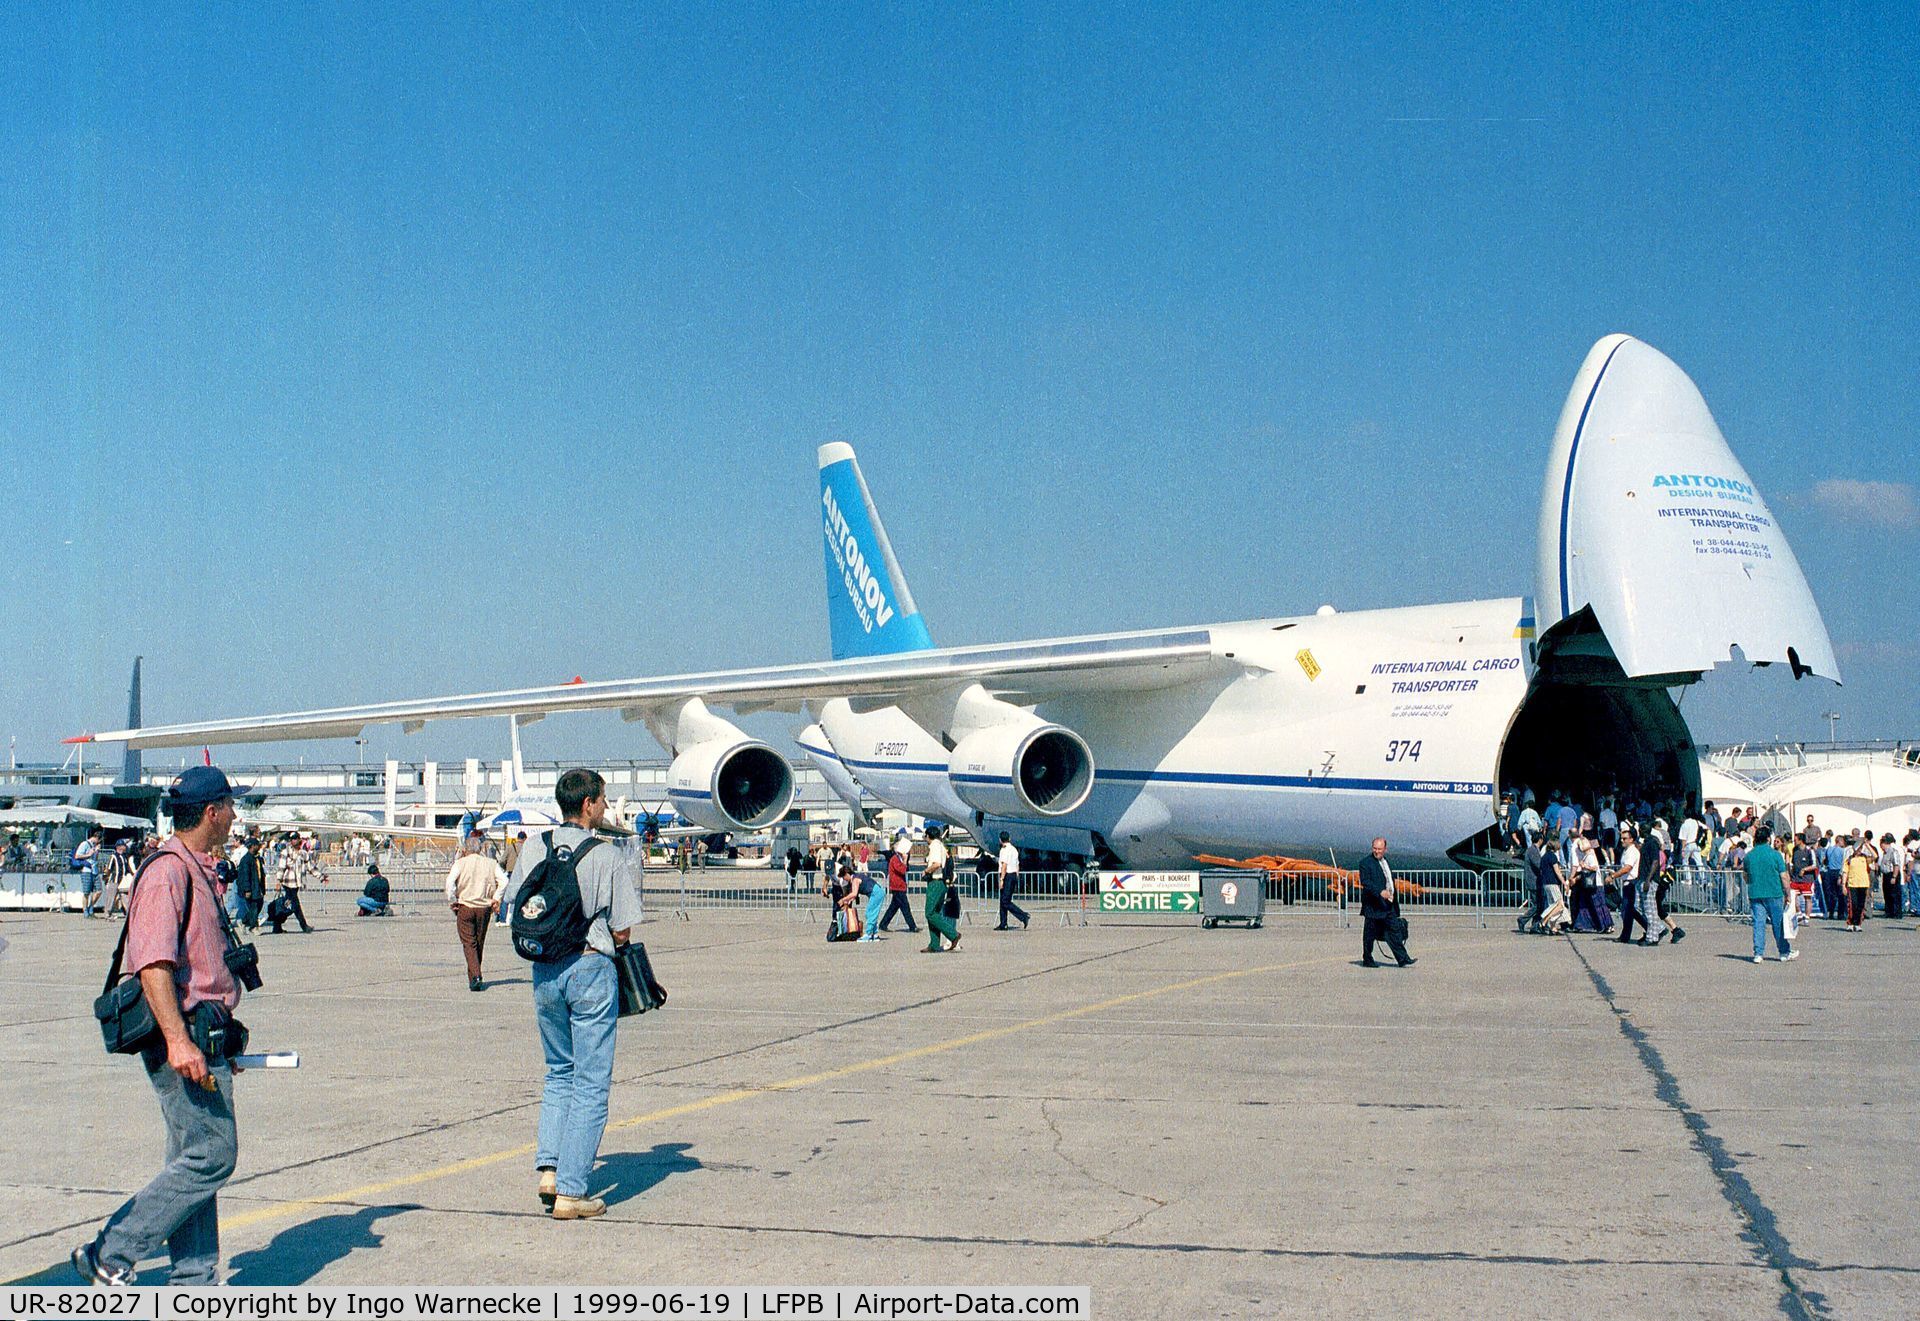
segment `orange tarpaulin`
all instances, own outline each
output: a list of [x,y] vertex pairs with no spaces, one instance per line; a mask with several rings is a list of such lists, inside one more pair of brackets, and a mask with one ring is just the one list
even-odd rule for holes
[[[1311,860],[1265,855],[1244,859],[1235,859],[1212,855],[1196,855],[1196,861],[1204,865],[1266,871],[1277,879],[1289,876],[1324,880],[1332,894],[1342,893],[1350,886],[1359,888],[1358,871],[1338,868]],[[1396,893],[1418,898],[1424,891],[1421,886],[1395,877]]]

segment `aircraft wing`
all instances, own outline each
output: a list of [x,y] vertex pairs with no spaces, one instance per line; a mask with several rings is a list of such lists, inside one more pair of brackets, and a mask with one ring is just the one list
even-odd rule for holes
[[[246,822],[250,828],[264,835],[285,834],[327,834],[382,836],[398,839],[459,845],[465,837],[458,828],[405,825],[358,824],[324,821]],[[716,832],[698,827],[667,827],[656,830],[657,839],[703,837]],[[630,827],[602,825],[597,832],[609,838],[629,838],[639,832]],[[507,832],[505,827],[494,827],[485,832],[488,839],[501,837]]]
[[631,721],[694,697],[744,713],[766,710],[799,711],[804,703],[842,697],[895,701],[957,684],[978,683],[996,695],[1030,702],[1066,693],[1154,689],[1197,677],[1205,671],[1237,672],[1241,665],[1216,647],[1210,629],[1195,628],[920,651],[816,663],[627,680],[580,683],[105,732],[71,739],[148,748],[355,737],[368,725],[399,722],[410,733],[432,720],[511,715],[525,721],[558,712],[617,709]]

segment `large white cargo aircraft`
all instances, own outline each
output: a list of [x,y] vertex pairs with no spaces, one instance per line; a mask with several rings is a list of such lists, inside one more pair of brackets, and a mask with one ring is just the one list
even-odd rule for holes
[[368,724],[610,708],[645,724],[674,756],[667,793],[682,817],[717,830],[760,829],[785,814],[794,792],[788,759],[715,712],[806,711],[800,744],[849,803],[864,793],[909,812],[961,825],[985,842],[1006,829],[1021,846],[1100,856],[1135,868],[1182,864],[1199,854],[1357,855],[1381,832],[1405,861],[1465,858],[1495,820],[1498,785],[1698,793],[1696,748],[1670,692],[1731,657],[1839,680],[1832,644],[1791,548],[1688,377],[1662,354],[1628,336],[1609,336],[1593,348],[1575,381],[1552,443],[1543,490],[1536,595],[985,646],[934,648],[848,445],[828,444],[818,452],[834,659],[823,663],[547,687],[120,731],[95,737],[140,747],[355,736]]

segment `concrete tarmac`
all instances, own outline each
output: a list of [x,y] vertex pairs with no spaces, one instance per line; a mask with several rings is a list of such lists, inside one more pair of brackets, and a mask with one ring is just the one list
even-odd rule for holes
[[[772,915],[648,921],[642,932],[672,999],[663,1011],[623,1023],[597,1189],[612,1203],[604,1220],[558,1225],[540,1214],[530,1153],[542,1074],[525,967],[496,928],[485,992],[468,992],[451,920],[329,920],[313,934],[260,937],[267,988],[242,1006],[257,1049],[298,1048],[302,1069],[240,1078],[241,1166],[221,1198],[223,1249],[231,1284],[1088,1284],[1097,1316],[1910,1316],[1920,1313],[1920,934],[1911,922],[1875,922],[1860,936],[1816,927],[1795,963],[1752,966],[1746,926],[1697,917],[1682,948],[1516,935],[1455,920],[1414,920],[1415,969],[1357,967],[1359,931],[1277,908],[1260,932],[1142,923],[995,933],[976,919],[955,954],[919,955],[923,936],[828,947],[821,926]],[[35,914],[0,919],[0,1061],[7,1131],[0,1171],[0,1280],[70,1283],[67,1253],[159,1166],[163,1131],[138,1062],[104,1055],[90,1012],[118,924]]]

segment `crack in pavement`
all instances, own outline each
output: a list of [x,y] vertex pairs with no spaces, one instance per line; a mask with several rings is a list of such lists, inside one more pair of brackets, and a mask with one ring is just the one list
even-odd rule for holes
[[[777,1225],[682,1219],[611,1216],[596,1222],[604,1233],[622,1228],[708,1231],[749,1235],[788,1235],[832,1239],[865,1244],[891,1243],[990,1248],[1227,1255],[1277,1260],[1375,1262],[1407,1264],[1450,1263],[1504,1267],[1707,1269],[1774,1274],[1771,1264],[1757,1260],[1717,1260],[1693,1257],[1638,1257],[1564,1256],[1542,1253],[1484,1252],[1450,1249],[1376,1251],[1330,1248],[1293,1248],[1176,1240],[1154,1241],[1109,1241],[1104,1238],[1053,1239],[1037,1237],[852,1230],[825,1226]],[[544,1211],[425,1206],[415,1203],[350,1200],[330,1202],[329,1206],[375,1209],[404,1208],[412,1212],[459,1217],[533,1221],[551,1220]],[[1920,1266],[1840,1263],[1805,1267],[1814,1274],[1856,1272],[1879,1275],[1920,1276]]]
[[1097,1236],[1093,1242],[1108,1243],[1114,1236],[1134,1227],[1152,1215],[1167,1208],[1170,1203],[1146,1193],[1136,1192],[1095,1174],[1085,1166],[1066,1154],[1064,1149],[1065,1135],[1052,1112],[1048,1098],[1040,1098],[1040,1111],[1053,1137],[1052,1155],[1089,1182],[1108,1189],[1125,1197],[1144,1201],[1152,1204],[1137,1216]]
[[1777,1274],[1783,1288],[1778,1310],[1795,1321],[1808,1321],[1814,1315],[1831,1316],[1825,1295],[1802,1289],[1792,1272],[1817,1268],[1817,1264],[1795,1253],[1780,1227],[1772,1210],[1762,1201],[1723,1142],[1712,1131],[1704,1116],[1687,1102],[1676,1079],[1649,1036],[1620,1004],[1608,980],[1597,970],[1577,943],[1569,939],[1566,943],[1580,961],[1594,987],[1615,1016],[1618,1027],[1655,1083],[1655,1095],[1680,1117],[1688,1131],[1691,1145],[1705,1158],[1721,1195],[1742,1225],[1741,1238],[1751,1246],[1757,1261]]

